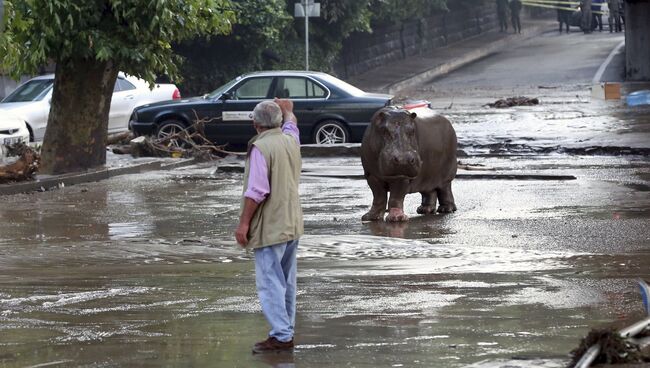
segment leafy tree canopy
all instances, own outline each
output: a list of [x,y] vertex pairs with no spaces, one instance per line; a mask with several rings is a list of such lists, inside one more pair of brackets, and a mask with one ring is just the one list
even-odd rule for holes
[[201,34],[223,34],[229,32],[235,19],[235,13],[230,0],[45,0],[6,0],[5,31],[0,37],[0,54],[4,56],[0,66],[16,78],[23,74],[34,74],[40,67],[49,63],[73,63],[77,60],[111,61],[122,71],[153,82],[157,73],[176,77],[179,58],[172,52],[171,44]]

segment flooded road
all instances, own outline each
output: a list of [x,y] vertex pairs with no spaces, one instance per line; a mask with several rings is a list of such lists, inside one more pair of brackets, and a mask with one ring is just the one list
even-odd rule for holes
[[498,172],[572,174],[578,179],[557,181],[457,179],[454,188],[459,211],[449,216],[417,216],[418,195],[407,196],[406,211],[412,218],[407,224],[361,223],[360,218],[372,200],[365,181],[331,176],[361,172],[358,159],[306,159],[301,191],[305,213],[306,234],[300,243],[297,347],[294,356],[251,357],[250,345],[264,336],[267,328],[256,299],[251,255],[235,247],[232,234],[236,221],[242,174],[215,172],[215,166],[201,166],[173,171],[131,175],[50,192],[5,197],[0,213],[0,341],[2,366],[82,366],[105,367],[144,366],[263,367],[290,361],[300,367],[363,366],[395,366],[498,367],[502,363],[517,367],[560,367],[567,362],[567,354],[591,326],[638,314],[642,308],[632,279],[650,276],[650,240],[647,232],[650,166],[646,158],[557,156],[549,159],[477,157],[467,159],[493,168]]
[[[458,211],[450,215],[418,216],[419,195],[407,195],[404,208],[411,221],[401,224],[360,222],[372,199],[357,158],[305,158],[301,187],[306,233],[299,246],[297,345],[294,355],[251,356],[251,344],[264,338],[268,329],[255,295],[253,257],[235,245],[233,233],[237,222],[242,173],[217,171],[217,165],[201,165],[168,171],[129,175],[48,192],[2,197],[0,208],[0,367],[309,367],[564,367],[571,351],[591,327],[640,316],[643,307],[634,281],[638,278],[650,279],[650,154],[650,109],[629,109],[619,103],[590,100],[586,76],[594,74],[568,71],[541,89],[536,78],[521,86],[513,67],[499,58],[485,60],[458,75],[429,83],[411,92],[411,97],[428,99],[453,122],[464,155],[460,160],[475,170],[461,170],[453,185]],[[540,106],[490,110],[484,104],[513,94],[541,98]],[[549,35],[517,52],[526,54],[549,43]],[[615,45],[619,36],[595,35],[601,41]],[[556,57],[543,73],[563,68]],[[511,82],[496,85],[494,80],[513,73]],[[573,34],[564,39],[578,47],[581,41]],[[479,83],[476,76],[489,75],[494,79]],[[498,63],[501,72],[490,72]]]

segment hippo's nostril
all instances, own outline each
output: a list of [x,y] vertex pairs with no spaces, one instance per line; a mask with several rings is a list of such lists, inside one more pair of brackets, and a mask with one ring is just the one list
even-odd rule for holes
[[397,156],[393,156],[391,159],[392,163],[397,164],[401,163],[400,162],[399,158]]

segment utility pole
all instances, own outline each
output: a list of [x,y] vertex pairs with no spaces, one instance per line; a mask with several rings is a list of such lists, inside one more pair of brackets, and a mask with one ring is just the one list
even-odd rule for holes
[[294,17],[305,17],[305,70],[309,71],[309,17],[320,17],[320,3],[314,3],[313,0],[301,0],[300,3],[295,3],[294,10]]
[[309,10],[311,5],[308,0],[304,0],[303,2],[303,6],[305,11],[305,43],[305,70],[309,72],[309,16]]

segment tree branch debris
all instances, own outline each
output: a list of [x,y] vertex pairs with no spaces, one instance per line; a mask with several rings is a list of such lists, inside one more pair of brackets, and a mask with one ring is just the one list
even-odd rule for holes
[[16,156],[20,158],[14,162],[4,166],[0,166],[0,184],[33,180],[36,172],[37,172],[40,160],[40,155],[32,148],[22,143],[19,143],[8,147],[7,152],[8,157]]
[[538,98],[530,98],[521,96],[519,97],[512,97],[504,99],[500,99],[492,103],[488,103],[487,106],[494,108],[504,108],[516,106],[529,106],[538,105],[540,102]]
[[[180,157],[187,158],[192,157],[202,161],[210,161],[221,158],[226,155],[245,155],[245,153],[227,151],[224,145],[215,145],[206,137],[204,125],[218,118],[206,119],[199,119],[195,111],[195,122],[190,126],[178,132],[162,138],[157,138],[141,136],[131,139],[133,136],[119,136],[109,137],[109,142],[123,143],[114,147],[112,151],[117,154],[130,154],[135,157]],[[124,144],[124,141],[128,141],[128,144]]]

